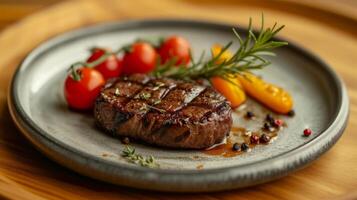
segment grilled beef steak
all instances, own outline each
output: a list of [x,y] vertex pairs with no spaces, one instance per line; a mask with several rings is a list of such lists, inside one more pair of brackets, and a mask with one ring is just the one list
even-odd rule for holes
[[108,81],[106,85],[97,99],[95,106],[95,118],[99,126],[103,128],[108,132],[120,136],[126,136],[160,146],[176,148],[200,149],[209,147],[222,141],[229,132],[232,124],[231,109],[230,105],[226,99],[212,88],[194,83],[181,81],[165,78],[155,78],[142,74],[136,74],[128,76],[122,77]]

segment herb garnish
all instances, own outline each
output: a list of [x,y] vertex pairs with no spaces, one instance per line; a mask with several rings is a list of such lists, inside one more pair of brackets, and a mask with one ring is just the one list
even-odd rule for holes
[[277,27],[276,23],[270,28],[264,28],[264,16],[262,16],[260,31],[257,36],[253,31],[251,18],[249,21],[248,32],[248,36],[243,40],[234,27],[233,32],[239,43],[240,47],[236,51],[231,58],[218,63],[216,62],[220,59],[222,55],[234,42],[230,42],[224,46],[218,55],[214,56],[212,52],[212,56],[208,61],[204,61],[205,52],[202,53],[198,61],[195,61],[191,55],[189,66],[179,65],[181,66],[175,66],[176,62],[172,61],[171,60],[164,64],[156,67],[156,68],[152,74],[158,77],[169,77],[177,79],[194,80],[203,78],[208,80],[213,77],[220,77],[228,81],[230,78],[234,77],[243,72],[255,69],[259,69],[271,64],[264,56],[271,56],[276,55],[270,50],[289,44],[286,42],[273,40],[273,38],[278,32],[284,28],[284,26]]
[[119,96],[120,94],[120,92],[118,88],[115,89],[115,94],[114,92],[115,96]]
[[144,111],[144,112],[148,111],[149,107],[148,109],[147,104],[143,104],[139,109],[139,111]]
[[[158,108],[154,106],[152,106],[148,104],[143,104],[139,109],[139,111],[149,111],[147,110],[152,109],[160,112],[161,113],[165,113],[166,111],[160,108]],[[154,101],[154,105],[158,104],[162,101],[159,102],[155,104],[155,103]]]
[[[145,112],[149,110],[150,109],[156,110],[157,111],[161,113],[165,113],[166,111],[162,109],[158,108],[157,107],[146,104],[143,104],[139,109],[139,111],[145,111]],[[155,100],[154,105],[155,105],[160,103],[161,101],[155,104],[155,102],[158,102],[156,101]]]
[[161,100],[159,99],[155,101],[154,100],[153,105],[155,105],[162,103],[161,102]]
[[141,155],[135,152],[136,151],[135,148],[128,145],[127,145],[122,152],[121,156],[125,158],[130,162],[136,164],[137,164],[144,167],[155,168],[159,167],[159,164],[155,162],[155,160],[153,156],[144,157]]
[[160,112],[161,113],[165,113],[166,111],[162,109],[146,104],[148,105],[146,106],[152,109]]
[[159,89],[161,87],[165,86],[165,83],[161,82],[159,82],[159,81],[155,83],[155,87],[152,88],[153,91],[154,89],[154,91]]
[[[261,25],[258,35],[253,32],[251,17],[249,21],[247,37],[243,40],[234,27],[233,32],[240,45],[232,57],[222,62],[218,62],[225,51],[226,51],[232,46],[233,42],[230,42],[223,47],[218,55],[214,56],[212,55],[210,59],[204,61],[205,53],[204,51],[196,62],[193,58],[191,53],[190,58],[190,62],[189,66],[183,65],[176,66],[176,59],[174,58],[163,64],[158,63],[152,74],[158,77],[168,77],[177,79],[190,80],[204,79],[209,80],[213,77],[220,77],[230,82],[230,78],[240,75],[244,76],[244,72],[256,69],[260,69],[271,64],[264,56],[272,56],[276,55],[271,51],[275,48],[287,45],[289,43],[282,41],[276,41],[272,38],[285,27],[283,26],[277,26],[276,22],[272,27],[264,28],[264,17],[262,14]],[[84,66],[91,68],[105,61],[109,56],[118,54],[125,52],[130,51],[131,43],[112,52],[107,51],[99,58],[93,62],[77,62],[71,65],[70,69],[75,80],[80,79],[80,75],[76,74],[76,68]],[[155,43],[151,39],[144,40],[156,46],[161,44],[163,39],[159,38]],[[153,88],[156,90],[162,86],[157,86]],[[143,41],[143,39],[139,39],[139,41]]]
[[147,100],[151,97],[151,94],[149,93],[144,92],[139,95],[140,99]]

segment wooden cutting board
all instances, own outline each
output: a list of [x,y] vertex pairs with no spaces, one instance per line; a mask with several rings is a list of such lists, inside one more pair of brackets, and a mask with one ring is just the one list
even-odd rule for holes
[[[0,163],[0,196],[15,199],[164,199],[300,199],[354,199],[357,195],[354,191],[357,187],[357,113],[357,16],[356,12],[357,4],[351,0],[345,0],[346,4],[340,4],[335,0],[299,1],[291,0],[287,1],[227,0],[192,0],[156,0],[152,1],[144,0],[131,1],[127,0],[117,1],[113,0],[91,1],[67,1],[56,5],[28,17],[6,29],[0,33]],[[9,82],[16,67],[28,52],[40,43],[56,35],[72,29],[102,22],[149,18],[186,18],[200,20],[210,20],[246,26],[250,16],[257,23],[263,11],[267,23],[271,24],[276,21],[287,26],[280,35],[295,42],[316,54],[332,66],[344,80],[348,88],[351,103],[349,124],[342,138],[332,149],[318,160],[306,168],[279,180],[249,188],[216,193],[198,194],[171,194],[138,190],[111,185],[81,176],[49,160],[30,145],[16,128],[10,117],[7,107],[7,94]]]

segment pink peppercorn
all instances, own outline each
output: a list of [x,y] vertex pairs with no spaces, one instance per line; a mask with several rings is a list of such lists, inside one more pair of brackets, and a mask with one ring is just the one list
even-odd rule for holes
[[279,127],[283,125],[283,120],[279,119],[275,119],[277,120],[274,120],[274,125],[275,127]]
[[312,134],[312,130],[308,128],[306,128],[303,133],[305,137],[306,136],[307,137],[311,135]]
[[254,144],[258,144],[259,143],[259,139],[260,139],[258,135],[252,135],[250,138],[251,143]]

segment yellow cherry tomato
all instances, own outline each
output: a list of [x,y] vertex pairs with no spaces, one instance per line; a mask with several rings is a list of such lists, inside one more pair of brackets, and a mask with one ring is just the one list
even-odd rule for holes
[[243,88],[247,94],[266,106],[272,110],[279,113],[285,114],[292,110],[293,104],[293,100],[289,93],[283,89],[275,85],[268,83],[256,76],[250,73],[245,72],[238,76],[238,80],[239,80]]
[[[229,77],[229,81],[219,77],[212,77],[211,80],[212,86],[220,93],[231,103],[231,107],[234,108],[238,107],[240,105],[246,100],[246,96],[244,92],[238,79],[234,77],[230,78]],[[216,62],[220,63],[224,62],[224,60],[230,59],[232,56],[231,52],[227,51],[225,51]],[[221,51],[222,47],[219,45],[214,45],[212,48],[212,52],[213,56],[217,56]]]

